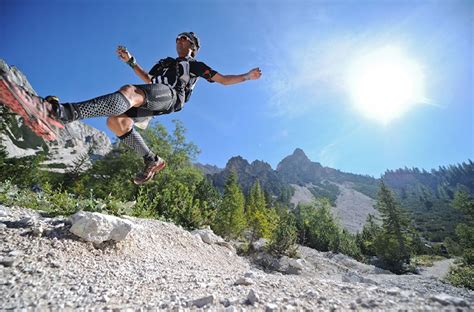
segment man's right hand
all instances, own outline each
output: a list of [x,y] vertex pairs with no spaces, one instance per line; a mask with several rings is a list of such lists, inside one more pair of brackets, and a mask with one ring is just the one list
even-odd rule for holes
[[129,61],[132,56],[129,51],[128,51],[126,47],[122,46],[118,46],[116,51],[120,59],[125,62]]

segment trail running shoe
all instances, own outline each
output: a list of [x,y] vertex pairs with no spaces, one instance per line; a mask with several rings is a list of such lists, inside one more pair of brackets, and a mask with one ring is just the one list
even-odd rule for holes
[[52,112],[55,118],[60,119],[61,115],[61,110],[60,101],[58,97],[56,96],[49,95],[45,97],[44,100],[50,103],[52,107]]
[[143,172],[138,174],[134,177],[133,181],[136,185],[140,185],[145,183],[152,179],[156,173],[160,171],[166,167],[166,161],[161,158],[157,156],[156,155],[156,159],[152,161],[145,161],[145,167]]

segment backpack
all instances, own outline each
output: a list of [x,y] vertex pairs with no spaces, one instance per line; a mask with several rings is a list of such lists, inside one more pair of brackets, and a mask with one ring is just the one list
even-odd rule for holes
[[190,57],[186,57],[186,60],[189,66],[183,66],[184,70],[188,70],[189,80],[184,87],[179,77],[185,73],[181,73],[179,65],[183,60],[178,61],[176,58],[168,57],[157,62],[150,71],[149,74],[156,77],[163,73],[164,70],[173,66],[176,66],[175,70],[178,76],[176,79],[176,83],[174,88],[179,94],[184,89],[185,97],[176,103],[173,111],[177,111],[181,110],[185,103],[189,101],[194,87],[199,77],[195,75],[190,72],[190,61],[194,61],[194,59]]

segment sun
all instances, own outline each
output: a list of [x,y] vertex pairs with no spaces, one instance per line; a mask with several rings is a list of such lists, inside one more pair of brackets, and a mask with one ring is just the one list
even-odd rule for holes
[[388,124],[393,120],[401,116],[417,105],[424,101],[424,78],[420,66],[413,60],[406,55],[398,47],[383,47],[359,57],[355,60],[349,70],[348,81],[348,85],[353,104],[357,111],[366,117],[377,121],[383,124]]

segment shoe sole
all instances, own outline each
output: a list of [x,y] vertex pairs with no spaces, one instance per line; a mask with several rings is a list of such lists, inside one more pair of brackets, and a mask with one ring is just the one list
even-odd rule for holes
[[137,185],[141,185],[153,179],[154,175],[165,168],[166,166],[166,162],[163,162],[161,165],[157,166],[157,168],[151,171],[151,173],[149,177],[140,182],[138,182],[134,179],[133,178],[133,183]]

